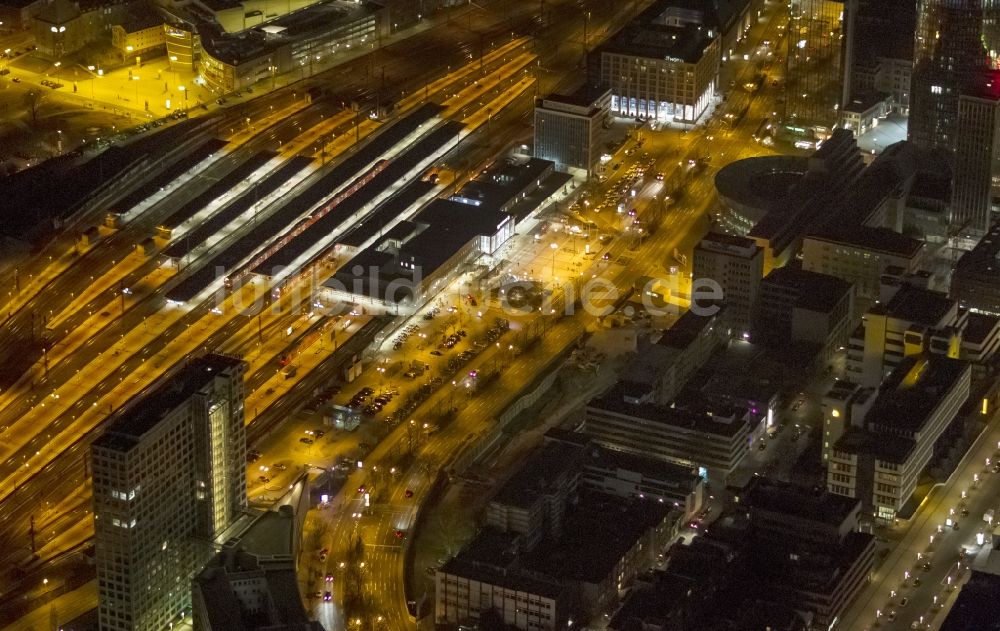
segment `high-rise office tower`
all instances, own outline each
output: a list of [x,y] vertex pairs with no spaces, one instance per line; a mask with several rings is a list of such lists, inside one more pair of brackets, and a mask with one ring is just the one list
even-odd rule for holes
[[790,19],[787,38],[785,124],[803,127],[832,127],[837,119],[838,107],[843,99],[843,25],[845,6],[844,0],[790,0]]
[[872,96],[887,100],[888,109],[904,116],[908,115],[912,74],[916,16],[916,0],[847,0],[845,10],[844,64],[845,68],[843,98],[842,105],[846,105],[857,99],[870,101]]
[[975,94],[983,71],[989,67],[990,61],[983,42],[984,23],[983,0],[920,0],[918,6],[908,130],[909,139],[924,148],[944,148],[954,150],[958,126],[960,95]]
[[226,356],[209,355],[193,361],[145,395],[117,412],[106,432],[91,445],[92,460],[96,559],[99,595],[99,622],[101,631],[157,631],[168,628],[190,606],[191,580],[213,553],[212,540],[232,524],[246,505],[244,402],[244,361]]
[[987,234],[992,222],[992,208],[997,186],[996,177],[1000,172],[1000,71],[986,71],[977,91],[961,95],[959,101],[959,112],[954,151],[954,169],[951,225],[958,235],[977,237]]

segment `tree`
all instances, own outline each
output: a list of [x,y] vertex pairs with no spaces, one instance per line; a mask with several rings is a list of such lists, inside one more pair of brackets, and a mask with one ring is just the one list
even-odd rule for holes
[[33,90],[25,94],[24,99],[24,105],[30,114],[32,126],[36,126],[37,122],[38,111],[44,100],[44,95],[43,93]]

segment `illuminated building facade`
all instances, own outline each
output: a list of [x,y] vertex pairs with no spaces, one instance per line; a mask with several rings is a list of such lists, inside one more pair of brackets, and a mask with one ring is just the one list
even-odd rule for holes
[[673,121],[687,123],[695,123],[708,107],[716,91],[721,60],[721,36],[718,28],[712,25],[710,17],[701,11],[674,7],[659,1],[642,13],[609,42],[595,51],[592,68],[595,73],[591,78],[593,83],[609,86],[612,93],[611,110],[622,116],[645,118],[665,122]]
[[212,355],[196,359],[141,398],[117,413],[107,431],[92,444],[95,550],[99,597],[98,615],[101,631],[158,631],[174,625],[191,606],[191,579],[212,556],[212,541],[234,522],[246,505],[244,403],[244,361],[226,356]]
[[960,95],[975,94],[983,71],[990,65],[989,57],[983,42],[983,19],[982,0],[922,0],[918,5],[917,24],[914,52],[914,64],[911,86],[911,104],[908,131],[909,139],[924,148],[937,147],[954,150],[958,129]]
[[842,100],[843,56],[843,34],[844,2],[836,0],[791,0],[786,59],[786,94],[784,118],[786,124],[804,128],[815,128],[821,132],[831,127],[837,119],[839,106]]

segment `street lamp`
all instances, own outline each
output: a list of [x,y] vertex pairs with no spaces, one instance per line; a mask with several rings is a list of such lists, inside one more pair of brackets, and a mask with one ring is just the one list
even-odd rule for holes
[[558,248],[558,244],[553,241],[550,245],[552,252],[552,273],[553,281],[555,278],[555,262],[556,252]]
[[184,95],[184,108],[186,111],[187,107],[187,91],[186,86],[182,85],[178,86],[179,91]]

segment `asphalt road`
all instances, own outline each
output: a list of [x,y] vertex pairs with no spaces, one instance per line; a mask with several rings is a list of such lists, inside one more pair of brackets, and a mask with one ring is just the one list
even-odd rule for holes
[[[211,171],[198,175],[190,185],[175,191],[143,213],[128,229],[112,235],[75,265],[57,276],[17,314],[28,314],[38,328],[41,323],[30,313],[36,309],[56,314],[75,299],[75,290],[86,286],[119,263],[119,255],[128,256],[132,244],[144,238],[171,211],[186,202],[255,151],[277,142],[289,141],[330,114],[329,101],[317,103],[254,137],[234,152],[218,160]],[[25,529],[29,514],[36,517],[36,531],[52,531],[52,537],[37,536],[36,545],[70,550],[75,545],[70,539],[68,525],[89,519],[85,475],[86,442],[74,442],[4,499],[0,526],[10,550],[24,550],[27,546]],[[203,303],[162,331],[160,335],[138,348],[122,348],[114,354],[116,367],[114,375],[82,390],[82,396],[60,402],[68,410],[83,410],[114,390],[116,375],[119,383],[150,359],[163,369],[183,360],[186,355],[163,356],[165,348],[179,335],[194,327],[200,331],[199,349],[232,348],[227,342],[252,323],[242,316],[223,321],[203,322],[211,305]],[[123,332],[135,332],[148,319],[160,314],[163,287],[131,306],[128,297],[123,315],[116,310],[98,335],[63,360],[50,364],[44,382],[36,388],[35,401],[49,401],[55,391],[45,391],[45,386],[63,384],[119,343]],[[58,324],[66,336],[75,332],[73,328],[92,319],[90,312],[113,302],[119,286],[129,287],[150,272],[153,264],[142,264],[120,279],[120,284],[96,295],[78,314],[66,317]],[[15,433],[34,442],[22,443],[20,455],[26,463],[39,446],[50,447],[55,435],[76,428],[73,417],[63,413],[50,421],[42,432]],[[297,382],[293,393],[271,405],[270,410],[279,415],[283,408],[294,408],[312,393],[312,388]],[[271,363],[251,376],[251,386],[273,378],[275,371]],[[284,329],[284,319],[269,325],[271,331]],[[264,117],[271,107],[266,101],[258,108]],[[78,501],[67,504],[63,499],[72,494]],[[12,406],[0,413],[18,414]],[[21,329],[13,325],[5,330],[16,333]],[[233,120],[237,123],[246,112],[240,112]],[[24,405],[23,397],[10,403]],[[29,474],[37,469],[28,465]],[[336,134],[349,130],[338,128]]]

